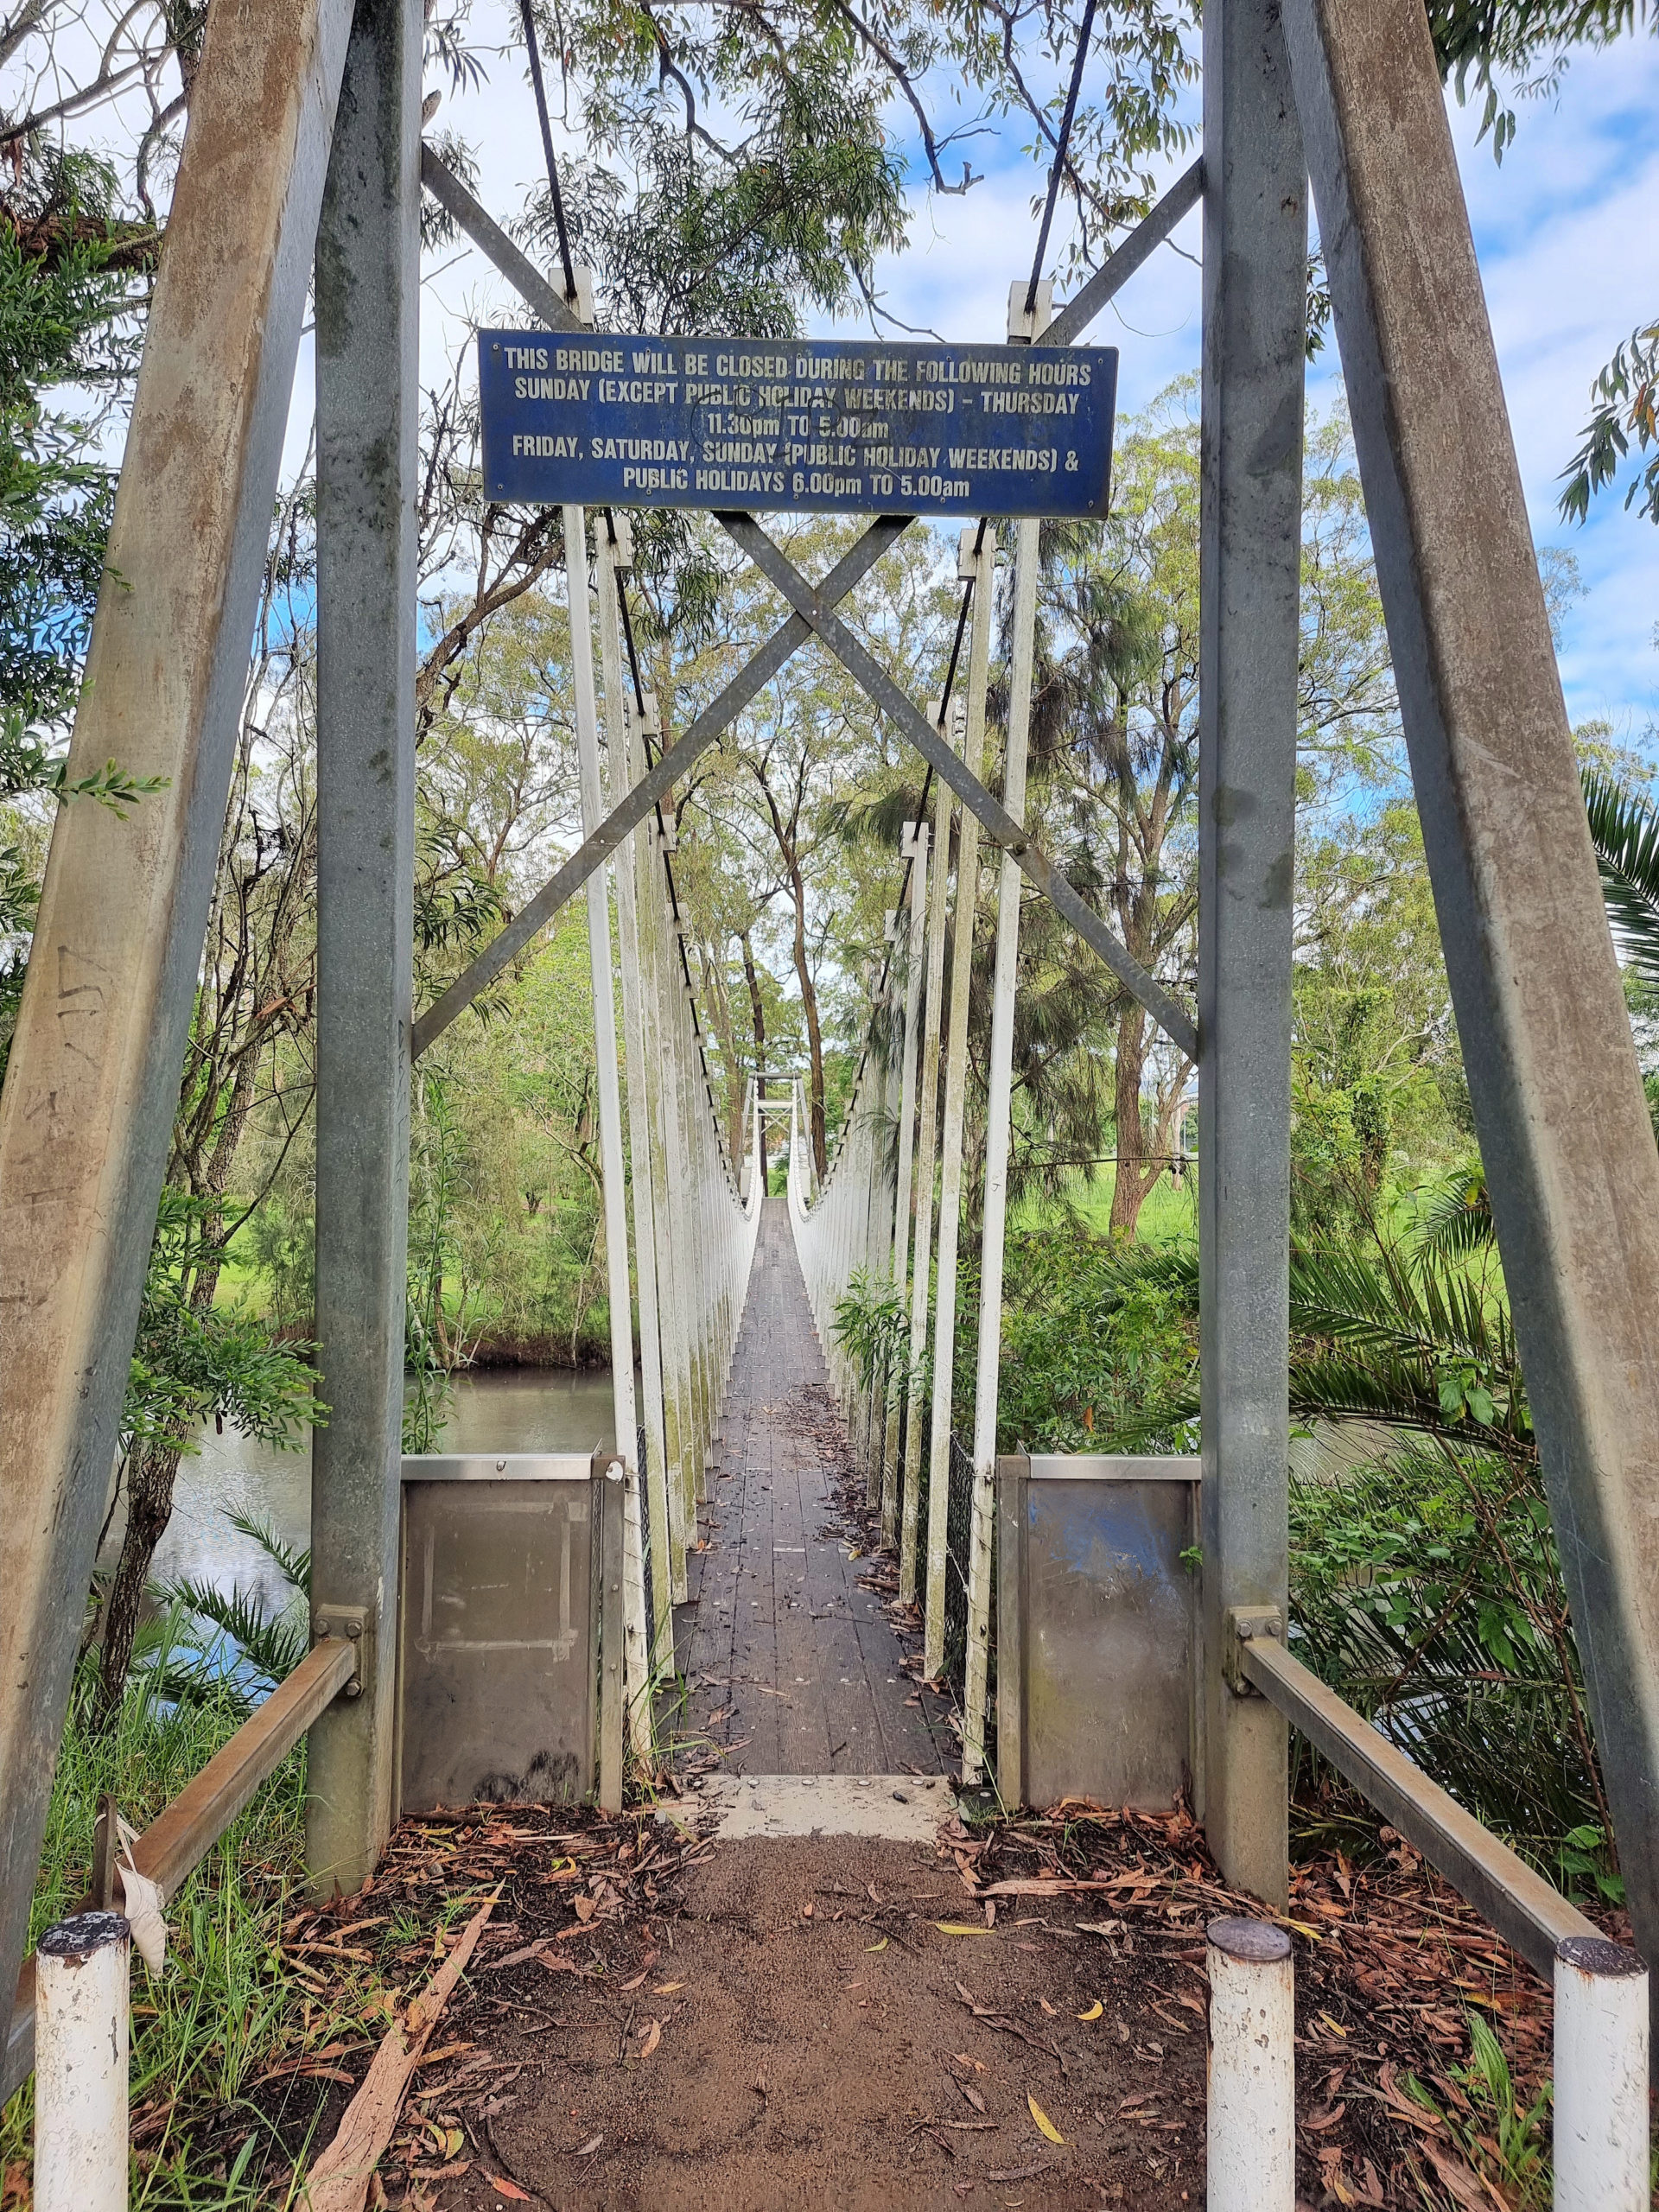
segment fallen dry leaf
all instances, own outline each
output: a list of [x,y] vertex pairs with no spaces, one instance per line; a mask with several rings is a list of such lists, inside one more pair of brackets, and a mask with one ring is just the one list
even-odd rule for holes
[[653,2018],[649,2024],[639,2054],[641,2059],[648,2058],[659,2045],[662,2037],[662,2025],[659,2020]]
[[588,2139],[572,2154],[578,2158],[588,2158],[592,2156],[602,2144],[604,2139],[602,2133],[594,2135]]
[[[631,1980],[619,1986],[620,1993],[631,1993],[642,1986],[646,1978],[646,1973],[643,1970]],[[660,1993],[654,1991],[652,1993]]]
[[583,1896],[578,1896],[572,1900],[578,1920],[584,1923],[591,1922],[594,1916],[596,1907],[592,1898]]
[[510,2180],[504,2177],[490,2175],[489,2178],[493,2188],[502,2196],[516,2201],[531,2202],[529,2193]]
[[1103,2006],[1101,2000],[1097,1999],[1088,2009],[1077,2014],[1078,2020],[1086,2022],[1096,2020],[1102,2018],[1103,2013]]
[[1065,2139],[1031,2094],[1027,2092],[1027,2105],[1032,2117],[1039,2131],[1048,2140],[1058,2145],[1064,2145]]
[[1494,2200],[1474,2171],[1454,2155],[1431,2143],[1424,2146],[1440,2181],[1458,2204],[1470,2209],[1470,2212],[1491,2212]]
[[884,1951],[888,1946],[889,1938],[883,1936],[879,1942],[866,1947],[867,1952],[874,1954]]
[[654,1987],[651,1993],[659,1996],[677,1992],[686,1986],[683,1981],[671,1981]]
[[985,1936],[993,1933],[989,1929],[974,1924],[948,1922],[938,1922],[931,1923],[942,1934],[951,1936]]

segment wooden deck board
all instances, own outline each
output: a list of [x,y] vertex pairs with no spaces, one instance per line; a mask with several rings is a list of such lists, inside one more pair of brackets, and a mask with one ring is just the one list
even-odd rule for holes
[[859,1586],[854,1539],[842,1533],[835,1492],[837,1464],[846,1450],[798,1267],[785,1200],[766,1200],[721,1422],[722,1446],[699,1524],[707,1548],[696,1554],[692,1602],[677,1610],[677,1648],[690,1690],[678,1733],[687,1757],[710,1742],[728,1751],[722,1766],[733,1773],[944,1773],[952,1749],[941,1727],[937,1735],[899,1664],[903,1652],[876,1595]]

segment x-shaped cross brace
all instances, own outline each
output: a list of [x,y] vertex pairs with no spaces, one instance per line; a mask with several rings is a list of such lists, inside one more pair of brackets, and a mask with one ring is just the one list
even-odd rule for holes
[[[818,587],[810,585],[750,514],[722,512],[715,518],[796,610],[792,615],[534,898],[414,1024],[413,1049],[416,1057],[484,991],[671,790],[810,636],[817,635],[1002,848],[1185,1054],[1198,1058],[1197,1027],[1178,1001],[1141,966],[1100,917],[963,764],[890,676],[841,622],[834,610],[907,527],[911,517],[880,517]],[[586,327],[440,159],[423,147],[422,181],[549,327],[577,330]],[[1196,162],[1050,327],[1056,343],[1072,340],[1198,198],[1203,177]]]

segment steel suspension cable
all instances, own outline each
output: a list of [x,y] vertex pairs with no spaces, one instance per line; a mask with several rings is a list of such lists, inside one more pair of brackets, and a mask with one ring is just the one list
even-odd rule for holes
[[1097,0],[1087,0],[1068,95],[1056,147],[1025,305],[1027,316],[1033,313],[1059,187],[1065,172],[1065,162]]
[[575,272],[551,132],[537,33],[532,13],[531,0],[520,0],[520,12],[528,54],[533,92],[537,113],[564,276],[566,301],[575,307],[578,296]]

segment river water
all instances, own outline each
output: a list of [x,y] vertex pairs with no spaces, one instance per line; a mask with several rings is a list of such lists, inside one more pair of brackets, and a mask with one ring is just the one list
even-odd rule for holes
[[[257,1595],[266,1610],[280,1609],[292,1596],[279,1571],[256,1541],[232,1526],[231,1516],[264,1523],[283,1543],[303,1549],[308,1543],[311,1479],[309,1433],[301,1449],[286,1451],[245,1437],[230,1428],[217,1435],[210,1424],[202,1433],[200,1452],[180,1463],[173,1516],[154,1560],[153,1578],[163,1585],[186,1579]],[[452,1452],[590,1450],[613,1440],[613,1415],[610,1373],[536,1370],[481,1370],[457,1376],[453,1409],[437,1448]],[[99,1561],[113,1567],[121,1534],[118,1520]]]

